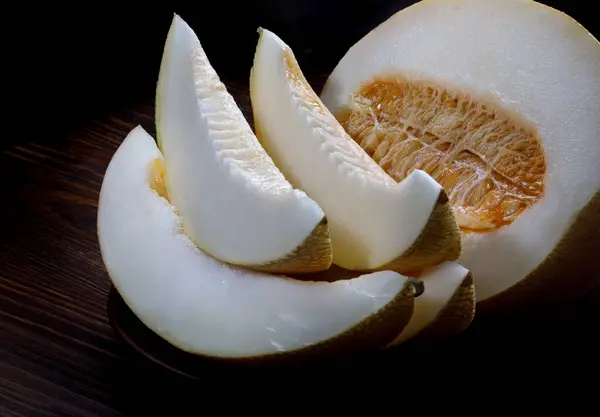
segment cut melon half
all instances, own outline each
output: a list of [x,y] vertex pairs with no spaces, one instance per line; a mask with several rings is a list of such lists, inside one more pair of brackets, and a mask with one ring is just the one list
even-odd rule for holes
[[322,207],[328,218],[333,249],[333,263],[346,269],[363,270],[391,269],[402,272],[418,270],[424,267],[455,259],[460,255],[460,234],[445,193],[437,182],[423,171],[417,170],[398,183],[386,173],[349,136],[321,102],[304,77],[291,49],[275,34],[265,29],[261,29],[251,74],[250,90],[256,133],[261,143],[290,182],[303,190]]
[[516,306],[548,301],[587,290],[600,276],[600,262],[596,259],[600,242],[600,43],[572,18],[540,3],[527,0],[424,0],[399,12],[366,35],[347,52],[331,74],[320,97],[350,135],[389,175],[403,182],[419,169],[428,172],[447,191],[463,236],[463,253],[458,261],[472,272],[479,301],[491,306]]
[[424,285],[424,291],[422,295],[415,299],[414,311],[410,321],[401,333],[393,341],[389,346],[397,346],[413,338],[445,338],[459,333],[466,329],[473,319],[475,314],[475,289],[472,276],[468,270],[455,262],[446,262],[435,267],[425,270],[420,278]]
[[411,279],[391,271],[382,271],[330,283],[302,281],[224,264],[200,250],[183,232],[181,219],[164,194],[162,167],[164,160],[153,139],[140,126],[128,135],[114,155],[106,171],[101,190],[98,211],[98,235],[102,257],[112,282],[128,306],[147,327],[177,348],[197,355],[234,360],[279,360],[285,357],[312,358],[365,352],[382,349],[402,331],[412,315],[415,288]]
[[281,273],[305,273],[327,269],[331,264],[332,255],[328,226],[323,210],[302,191],[293,188],[261,146],[239,108],[211,65],[195,33],[179,16],[175,15],[167,37],[161,65],[156,98],[156,126],[160,148],[165,157],[166,183],[169,197],[182,219],[186,234],[204,251],[222,261],[259,270]]

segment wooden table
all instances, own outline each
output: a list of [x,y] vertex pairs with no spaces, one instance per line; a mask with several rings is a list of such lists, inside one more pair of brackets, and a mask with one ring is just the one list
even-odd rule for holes
[[[141,359],[116,338],[108,323],[105,309],[109,280],[100,258],[96,234],[96,215],[98,194],[105,169],[113,153],[130,129],[139,124],[154,135],[153,103],[149,100],[116,113],[99,116],[54,141],[35,140],[13,146],[0,156],[0,169],[3,191],[0,220],[0,416],[103,416],[136,415],[163,409],[211,404],[219,406],[221,411],[233,403],[208,394],[211,382],[201,385],[167,373]],[[437,363],[458,364],[470,382],[487,374],[496,376],[501,368],[522,380],[531,371],[531,367],[549,360],[554,374],[564,371],[580,360],[586,365],[578,370],[587,378],[596,378],[597,360],[591,353],[599,346],[591,329],[598,330],[600,290],[575,303],[558,306],[553,310],[512,317],[479,319],[463,334],[441,349],[424,351],[424,358],[437,351]],[[345,382],[354,386],[371,385],[375,374],[401,375],[410,359],[400,351],[363,372],[372,372],[366,380],[363,373],[344,374]],[[249,102],[246,84],[229,83],[230,88],[248,116]],[[567,362],[555,359],[576,352]],[[395,388],[401,387],[402,379],[398,377]],[[270,385],[280,385],[275,381],[266,381]],[[405,384],[414,384],[412,377]],[[254,397],[259,403],[263,396]]]

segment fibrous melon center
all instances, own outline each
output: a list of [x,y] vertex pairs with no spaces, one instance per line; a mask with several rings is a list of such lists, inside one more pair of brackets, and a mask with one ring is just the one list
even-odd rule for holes
[[463,231],[490,231],[511,223],[526,209],[537,202],[543,196],[546,165],[543,150],[536,130],[530,123],[490,100],[476,99],[463,91],[454,91],[430,81],[412,81],[405,78],[379,79],[366,83],[353,95],[352,106],[335,115],[349,135],[389,174],[399,182],[415,169],[425,170],[444,187],[452,204],[459,225]]

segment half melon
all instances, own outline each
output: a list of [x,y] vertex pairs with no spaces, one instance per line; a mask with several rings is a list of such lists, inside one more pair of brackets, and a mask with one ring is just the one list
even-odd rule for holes
[[347,52],[329,77],[320,97],[351,137],[391,176],[401,183],[420,170],[428,172],[447,192],[463,236],[463,250],[459,262],[473,272],[478,301],[491,306],[525,305],[521,302],[548,301],[584,291],[600,278],[600,262],[596,259],[600,242],[600,43],[572,18],[538,2],[526,0],[424,0],[402,10],[370,32]]
[[183,227],[187,235],[203,250],[222,261],[259,270],[280,273],[305,273],[327,269],[331,263],[332,255],[327,221],[322,209],[302,191],[293,188],[261,146],[239,108],[211,65],[195,33],[179,16],[174,15],[164,49],[156,95],[156,126],[160,148],[165,157],[166,185],[170,199],[183,221]]

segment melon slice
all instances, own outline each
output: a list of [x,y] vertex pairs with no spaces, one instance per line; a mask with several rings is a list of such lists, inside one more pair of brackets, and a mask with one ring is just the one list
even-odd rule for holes
[[428,172],[447,191],[463,236],[463,253],[458,261],[472,272],[479,302],[487,301],[481,306],[516,307],[586,291],[600,275],[600,264],[597,259],[600,235],[600,43],[571,17],[546,6],[530,0],[424,0],[399,12],[366,35],[348,51],[331,74],[320,97],[350,135],[389,175],[402,182],[418,169]]
[[182,219],[186,234],[204,251],[224,262],[277,273],[303,273],[328,269],[332,259],[329,232],[323,210],[303,192],[292,187],[261,146],[239,108],[211,65],[195,33],[179,16],[175,15],[167,37],[161,65],[156,98],[156,125],[160,148],[166,161],[166,187],[170,198]]
[[468,270],[455,262],[446,262],[423,272],[422,279],[424,286],[424,291],[422,295],[415,299],[414,311],[410,321],[401,333],[393,341],[389,346],[397,346],[417,336],[421,338],[445,338],[459,333],[466,329],[473,319],[475,314],[475,291],[472,276]]
[[98,211],[98,235],[102,257],[112,282],[128,306],[147,327],[179,349],[198,355],[235,360],[276,360],[293,355],[304,358],[356,353],[383,348],[403,330],[413,311],[414,285],[410,279],[392,271],[382,271],[330,283],[303,281],[224,264],[200,250],[182,231],[182,220],[164,194],[163,177],[164,160],[153,139],[140,126],[131,131],[114,155],[106,171],[101,190]]
[[445,193],[439,184],[423,171],[417,169],[399,183],[389,176],[347,135],[331,113],[323,105],[304,77],[291,49],[275,34],[265,29],[259,29],[260,36],[251,73],[250,91],[257,137],[286,177],[293,185],[302,189],[324,209],[328,219],[333,250],[333,263],[346,269],[363,270],[391,269],[402,272],[412,271],[458,258],[460,252],[460,234]]

